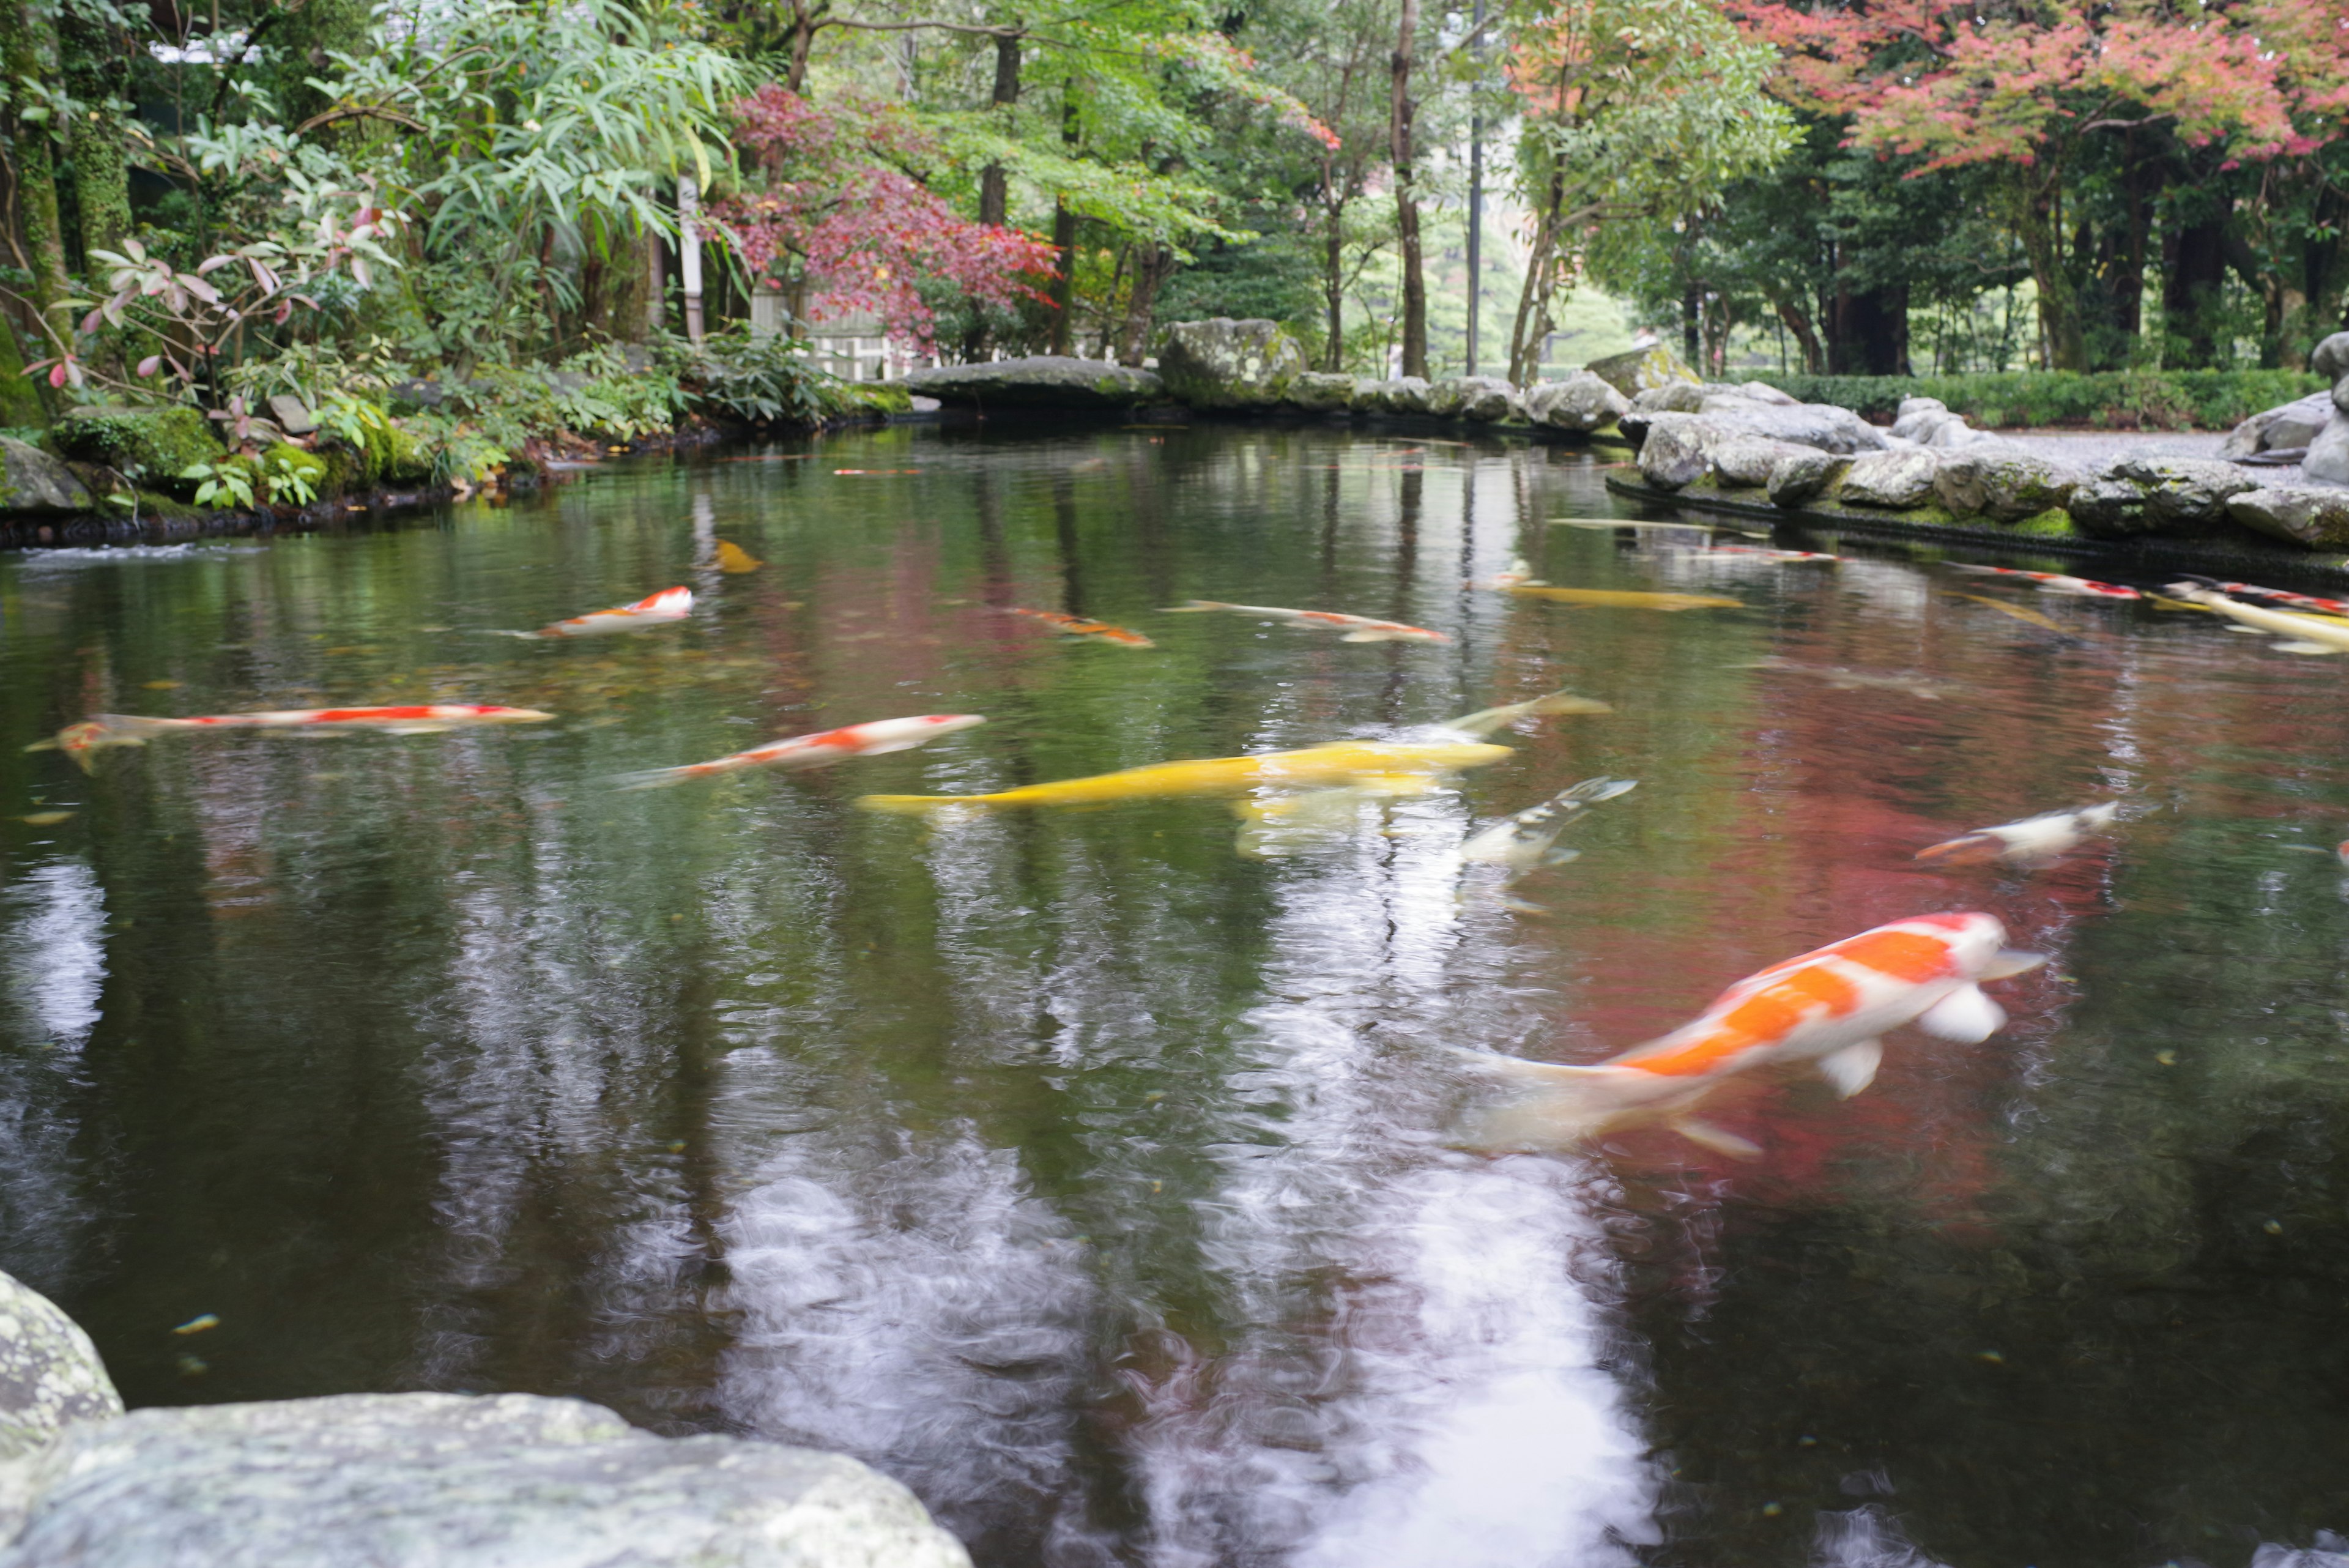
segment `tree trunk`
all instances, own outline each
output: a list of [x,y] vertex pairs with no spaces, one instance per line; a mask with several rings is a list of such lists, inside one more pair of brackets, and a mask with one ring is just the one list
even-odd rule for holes
[[57,26],[65,88],[78,107],[67,121],[66,140],[79,220],[79,237],[86,269],[97,270],[88,254],[95,250],[119,251],[131,227],[129,205],[127,149],[123,128],[114,105],[128,88],[122,40],[114,28],[83,8],[69,5],[59,7]]
[[1701,286],[1691,279],[1683,285],[1681,310],[1683,360],[1692,367],[1702,366],[1701,333],[1702,307]]
[[2176,229],[2165,245],[2167,265],[2163,304],[2165,338],[2181,346],[2178,368],[2209,369],[2219,361],[2217,309],[2225,273],[2225,223],[2203,221]]
[[[1017,33],[996,37],[996,68],[990,106],[1006,109],[1018,100],[1021,63],[1021,38]],[[1008,176],[1002,165],[991,162],[982,169],[978,220],[983,224],[1000,226],[1006,223],[1008,212]]]
[[[1054,307],[1048,352],[1060,356],[1068,355],[1072,338],[1074,256],[1078,217],[1063,197],[1056,197],[1052,241],[1058,256],[1056,275],[1046,291]],[[1073,80],[1068,80],[1062,87],[1061,140],[1072,149],[1079,140],[1077,103]]]
[[2036,289],[2038,319],[2046,369],[2086,370],[2087,356],[2078,314],[2076,295],[2064,264],[2061,235],[2053,212],[2058,171],[2041,170],[2025,172],[2023,178],[2039,175],[2037,182],[2023,188],[2017,206],[2017,230]]
[[1134,263],[1134,280],[1117,350],[1121,364],[1139,365],[1146,351],[1154,313],[1155,292],[1173,268],[1173,254],[1163,244],[1145,243],[1137,246]]
[[1413,125],[1416,106],[1409,96],[1414,37],[1419,17],[1419,0],[1402,0],[1398,42],[1392,57],[1390,151],[1394,171],[1398,223],[1398,246],[1402,268],[1401,335],[1402,376],[1424,378],[1428,375],[1426,304],[1419,208],[1415,186]]
[[1816,327],[1809,315],[1791,302],[1773,301],[1773,307],[1777,318],[1793,336],[1802,356],[1805,373],[1814,375],[1826,374],[1826,356]]
[[1908,374],[1907,286],[1889,286],[1863,291],[1840,286],[1829,301],[1827,352],[1828,374],[1843,375],[1897,376]]
[[[31,296],[51,337],[52,351],[67,340],[67,322],[58,314],[59,303],[71,296],[57,198],[55,164],[47,126],[12,110],[8,123],[16,155],[17,228],[24,243],[24,259],[32,275]],[[36,0],[0,0],[0,70],[16,81],[54,81],[54,34]]]
[[1342,204],[1324,204],[1330,223],[1325,241],[1323,287],[1327,315],[1327,336],[1323,357],[1323,369],[1334,374],[1343,368],[1343,297],[1344,294]]
[[802,93],[813,41],[822,17],[828,9],[828,0],[818,0],[817,4],[810,5],[807,0],[793,0],[792,26],[788,35],[788,64],[783,86],[793,94]]

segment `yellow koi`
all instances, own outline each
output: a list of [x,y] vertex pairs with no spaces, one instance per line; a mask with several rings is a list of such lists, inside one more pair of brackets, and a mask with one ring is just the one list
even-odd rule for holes
[[1343,742],[1311,748],[1242,756],[1172,762],[987,794],[966,795],[865,795],[855,803],[864,809],[900,814],[920,814],[954,806],[993,808],[1092,805],[1140,799],[1237,795],[1260,789],[1300,791],[1370,784],[1390,794],[1412,781],[1423,787],[1436,777],[1496,762],[1512,754],[1509,748],[1487,742],[1417,743]]
[[758,570],[764,563],[730,541],[719,540],[716,545],[717,562],[721,572],[728,574],[741,574]]
[[1950,597],[1964,599],[1985,606],[2023,622],[2066,636],[2074,635],[2043,613],[2025,606],[2019,606],[1972,594],[1954,594]]

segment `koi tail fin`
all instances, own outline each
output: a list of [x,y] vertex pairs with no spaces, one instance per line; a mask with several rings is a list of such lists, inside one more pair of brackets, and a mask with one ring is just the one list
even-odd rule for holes
[[1484,1053],[1458,1054],[1504,1086],[1501,1093],[1472,1109],[1456,1127],[1455,1138],[1462,1146],[1492,1153],[1559,1151],[1578,1147],[1619,1128],[1670,1119],[1656,1101],[1659,1088],[1679,1088],[1651,1074],[1611,1066],[1578,1066],[1533,1063]]
[[1609,704],[1568,691],[1557,691],[1521,702],[1481,710],[1444,722],[1440,727],[1446,731],[1484,738],[1522,718],[1567,714],[1603,714],[1614,711]]
[[1223,602],[1191,599],[1181,605],[1163,608],[1159,613],[1193,613],[1223,610],[1234,607]]
[[670,787],[700,776],[708,776],[709,770],[701,763],[632,772],[615,775],[609,780],[616,789],[623,792],[636,792]]
[[1615,798],[1636,788],[1639,781],[1601,775],[1579,782],[1560,794],[1556,799],[1587,806]]
[[857,798],[854,804],[862,809],[887,814],[913,815],[925,815],[951,807],[982,805],[978,797],[947,795],[867,794]]
[[182,721],[128,715],[100,714],[62,729],[52,740],[35,743],[26,750],[62,749],[86,774],[92,771],[91,753],[104,747],[142,745],[150,737],[189,726]]

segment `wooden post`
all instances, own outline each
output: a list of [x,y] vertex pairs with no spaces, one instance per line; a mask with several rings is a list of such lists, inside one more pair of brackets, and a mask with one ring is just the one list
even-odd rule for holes
[[688,340],[697,344],[702,340],[705,329],[698,184],[693,176],[686,175],[678,179],[678,203],[679,224],[679,255],[686,331]]

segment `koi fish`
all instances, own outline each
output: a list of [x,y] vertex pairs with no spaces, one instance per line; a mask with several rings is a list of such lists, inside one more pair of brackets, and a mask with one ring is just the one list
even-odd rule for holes
[[2043,592],[2066,596],[2135,600],[2146,597],[2137,589],[2064,575],[1997,566],[1952,562],[1948,564],[1956,570],[1971,574],[1996,576],[2029,581]]
[[1519,876],[1543,866],[1563,864],[1579,857],[1578,851],[1553,849],[1556,839],[1588,807],[1634,790],[1638,781],[1603,777],[1585,780],[1471,836],[1459,851],[1463,861],[1502,864]]
[[2108,802],[2091,807],[2054,812],[1973,831],[1920,851],[1915,859],[1940,865],[1961,866],[1999,862],[2031,869],[2052,864],[2090,835],[2108,828],[2117,815],[2118,802]]
[[1954,693],[1954,689],[1937,685],[1915,676],[1885,674],[1857,670],[1840,666],[1819,666],[1805,664],[1775,655],[1746,663],[1743,668],[1815,677],[1836,690],[1881,690],[1899,692],[1921,700],[1937,701]]
[[2004,927],[1987,913],[1947,913],[1898,920],[1769,968],[1730,986],[1697,1020],[1595,1066],[1568,1066],[1477,1055],[1471,1059],[1522,1085],[1518,1096],[1484,1112],[1468,1127],[1468,1143],[1496,1151],[1569,1147],[1636,1127],[1663,1125],[1703,1147],[1745,1158],[1762,1152],[1751,1143],[1693,1117],[1699,1104],[1728,1077],[1764,1067],[1812,1066],[1846,1098],[1868,1087],[1880,1065],[1883,1033],[1912,1022],[1936,1038],[1977,1044],[2004,1025],[2006,1014],[1980,989],[1982,982],[2023,972],[2045,961],[2042,955],[2004,950]]
[[986,722],[982,715],[938,714],[865,722],[777,741],[708,762],[620,775],[619,785],[627,790],[654,789],[751,768],[806,768],[911,749],[954,732]]
[[2279,633],[2290,639],[2272,645],[2280,651],[2323,656],[2349,650],[2349,623],[2325,617],[2278,611],[2249,606],[2190,581],[2170,584],[2168,592],[2180,599],[2201,606],[2255,630]]
[[2202,577],[2189,578],[2222,593],[2271,601],[2310,612],[2349,618],[2349,600],[2320,597],[2240,583],[2222,582]]
[[1744,607],[1743,600],[1722,597],[1682,593],[1563,587],[1526,583],[1500,585],[1500,590],[1519,596],[1588,607],[1645,608],[1671,613],[1707,607]]
[[395,734],[439,733],[463,725],[548,722],[556,715],[534,710],[483,704],[432,704],[262,711],[177,718],[100,714],[62,729],[53,741],[36,742],[26,750],[61,749],[87,772],[90,767],[89,753],[105,747],[140,745],[154,736],[175,732],[217,729],[322,729],[333,731],[374,730]]
[[727,574],[744,574],[759,569],[764,563],[731,541],[718,540],[715,548],[716,559],[720,572]]
[[689,618],[696,598],[690,587],[678,587],[660,591],[636,602],[558,621],[533,631],[500,631],[492,634],[538,639],[558,639],[646,630],[678,623]]
[[1847,558],[1835,554],[1736,545],[1718,545],[1711,547],[1706,554],[1745,556],[1759,557],[1775,563],[1790,564],[1818,564],[1834,565],[1843,563]]
[[1431,727],[1444,735],[1465,735],[1481,739],[1526,718],[1568,714],[1601,714],[1614,711],[1608,703],[1566,691],[1557,691],[1515,703],[1477,711]]
[[1011,607],[1009,613],[1044,622],[1065,635],[1091,639],[1122,647],[1143,649],[1156,646],[1145,636],[1105,622],[1052,611]]
[[2043,613],[2025,606],[2012,605],[2002,601],[1970,594],[1953,594],[1952,597],[1985,606],[2012,618],[2071,639],[2074,635]]
[[1161,613],[1189,613],[1225,611],[1318,629],[1343,630],[1340,641],[1362,643],[1394,641],[1444,643],[1452,640],[1447,635],[1431,629],[1343,613],[1243,605],[1195,599]]
[[1290,751],[1222,758],[1172,762],[987,794],[962,795],[865,795],[855,804],[865,809],[897,814],[921,814],[956,806],[988,808],[1097,805],[1132,800],[1196,796],[1236,796],[1257,790],[1294,792],[1342,788],[1394,795],[1423,794],[1449,774],[1497,762],[1512,754],[1510,748],[1487,742],[1464,742],[1418,743],[1350,741]]

